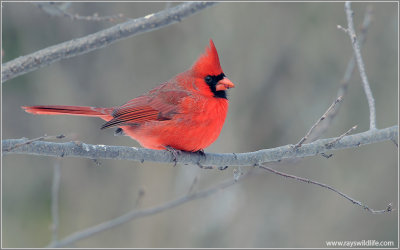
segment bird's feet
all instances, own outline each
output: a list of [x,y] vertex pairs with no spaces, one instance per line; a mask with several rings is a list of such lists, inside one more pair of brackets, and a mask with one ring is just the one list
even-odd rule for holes
[[[165,146],[165,149],[172,154],[174,163],[174,166],[176,166],[178,161],[177,160],[178,156],[183,152],[191,153],[196,154],[201,156],[199,157],[202,157],[206,158],[206,156],[204,150],[202,149],[199,150],[194,152],[184,151],[176,149],[170,146]],[[199,167],[200,165],[200,160],[198,163]]]
[[200,156],[198,161],[197,164],[200,168],[207,169],[213,169],[213,167],[211,166],[205,166],[201,164],[202,159],[206,160],[204,159],[206,159],[206,155],[203,149],[200,149],[200,150],[193,152],[195,154]]
[[182,151],[169,146],[165,146],[165,149],[172,154],[174,163],[174,168],[177,164],[177,159],[179,155],[180,155]]
[[205,153],[203,149],[201,149],[199,150],[192,153],[200,154],[198,155],[205,157],[206,157]]

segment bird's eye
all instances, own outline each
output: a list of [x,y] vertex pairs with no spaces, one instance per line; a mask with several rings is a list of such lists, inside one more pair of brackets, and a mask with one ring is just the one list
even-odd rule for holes
[[211,84],[213,80],[211,76],[207,76],[205,77],[205,81],[207,84]]

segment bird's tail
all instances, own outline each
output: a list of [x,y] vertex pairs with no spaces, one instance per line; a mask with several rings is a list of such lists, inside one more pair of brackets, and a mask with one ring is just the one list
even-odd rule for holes
[[26,112],[34,114],[47,115],[67,115],[84,116],[99,117],[107,121],[112,119],[112,114],[113,108],[101,108],[93,107],[73,106],[51,105],[40,105],[36,106],[21,106]]

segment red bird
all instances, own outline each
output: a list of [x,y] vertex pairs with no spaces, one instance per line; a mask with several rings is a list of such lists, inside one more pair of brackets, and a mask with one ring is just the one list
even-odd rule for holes
[[102,129],[119,126],[118,133],[122,129],[124,133],[140,143],[143,147],[157,150],[172,149],[195,152],[201,151],[215,141],[219,135],[224,123],[228,110],[228,103],[226,90],[235,87],[233,83],[226,77],[221,68],[217,52],[212,39],[210,45],[189,70],[179,74],[170,80],[142,95],[127,102],[121,106],[108,108],[52,105],[46,105],[22,107],[26,112],[34,114],[90,116],[101,118],[107,122],[100,128]]

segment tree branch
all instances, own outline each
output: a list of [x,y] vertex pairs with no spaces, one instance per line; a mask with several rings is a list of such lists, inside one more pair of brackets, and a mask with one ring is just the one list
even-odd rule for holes
[[20,143],[13,145],[13,147],[6,149],[9,151],[11,151],[16,148],[21,146],[29,144],[35,141],[41,141],[51,139],[61,139],[65,137],[65,136],[61,134],[62,135],[54,136],[49,136],[45,135],[40,137],[28,140],[26,140]]
[[331,105],[326,111],[317,121],[309,130],[305,136],[300,139],[300,141],[293,147],[297,148],[301,147],[302,144],[308,139],[310,135],[315,129],[329,114],[334,108],[336,105],[342,101],[342,96],[339,96]]
[[362,81],[364,90],[367,98],[370,112],[370,130],[376,129],[376,118],[375,101],[372,94],[367,76],[365,71],[365,67],[360,50],[360,46],[355,32],[353,20],[353,12],[351,8],[351,2],[347,1],[345,4],[345,8],[348,25],[347,30],[338,25],[338,27],[345,31],[349,36],[351,40],[356,60]]
[[109,28],[81,38],[72,40],[43,49],[28,55],[17,58],[2,65],[2,83],[18,76],[38,69],[58,61],[87,53],[94,50],[102,48],[122,39],[161,28],[168,25],[178,22],[191,15],[196,13],[205,8],[215,4],[215,2],[186,2],[175,7],[122,23]]
[[286,178],[294,179],[294,180],[307,183],[316,185],[325,188],[334,192],[348,200],[354,204],[359,206],[368,211],[374,214],[378,214],[385,213],[393,211],[391,203],[387,205],[386,209],[380,210],[376,210],[372,209],[359,201],[356,200],[352,198],[346,194],[340,191],[339,191],[332,187],[323,183],[304,178],[298,176],[292,175],[278,171],[272,168],[268,167],[264,165],[258,165],[259,168],[263,169],[268,171]]
[[[201,191],[192,194],[188,194],[182,197],[155,207],[141,210],[134,209],[127,213],[118,217],[83,230],[76,232],[57,242],[52,243],[47,247],[53,248],[60,247],[64,247],[69,245],[75,242],[89,237],[100,232],[107,230],[135,219],[144,217],[152,215],[171,209],[180,205],[196,199],[204,198],[216,193],[221,190],[229,187],[238,182],[232,179],[227,180],[214,187]],[[245,174],[241,176],[240,181],[247,176],[249,176],[250,170]]]
[[72,14],[67,11],[67,9],[71,4],[71,2],[33,2],[33,4],[40,8],[43,11],[47,14],[53,17],[53,16],[64,17],[68,18],[72,20],[76,20],[97,21],[105,21],[114,22],[118,20],[123,20],[121,21],[128,19],[121,14],[110,16],[100,16],[96,13],[90,16],[82,16],[78,14]]
[[[345,72],[340,82],[340,86],[337,93],[337,98],[341,96],[344,98],[347,93],[349,83],[354,71],[356,63],[355,60],[355,55],[354,52],[347,64]],[[316,130],[310,135],[307,141],[312,142],[320,136],[327,130],[338,113],[342,102],[339,102],[336,106],[328,115],[324,121],[324,122],[320,124]],[[359,42],[359,46],[361,47],[365,41],[368,29],[371,23],[372,17],[372,6],[368,5],[365,12],[363,22],[360,29]]]
[[359,126],[357,125],[354,126],[344,133],[331,142],[327,143],[326,146],[331,147],[336,143],[342,139],[343,137],[348,135]]
[[[345,136],[338,141],[334,145],[330,146],[330,142],[334,141],[339,137],[318,140],[312,143],[304,144],[300,148],[295,148],[291,145],[245,153],[227,153],[221,154],[207,153],[205,158],[198,154],[183,152],[177,156],[177,161],[182,164],[192,164],[204,166],[249,166],[264,163],[278,161],[289,158],[291,159],[317,155],[332,150],[351,148],[394,139],[398,136],[398,125],[382,129],[372,130],[352,135]],[[58,143],[42,141],[37,141],[15,148],[14,145],[24,143],[25,139],[10,139],[2,141],[2,151],[4,155],[11,154],[23,154],[47,156],[60,157],[73,157],[95,159],[111,159],[130,160],[142,162],[146,161],[168,163],[173,163],[174,158],[171,153],[164,150],[154,150],[143,148],[86,144],[79,142],[74,142]]]

